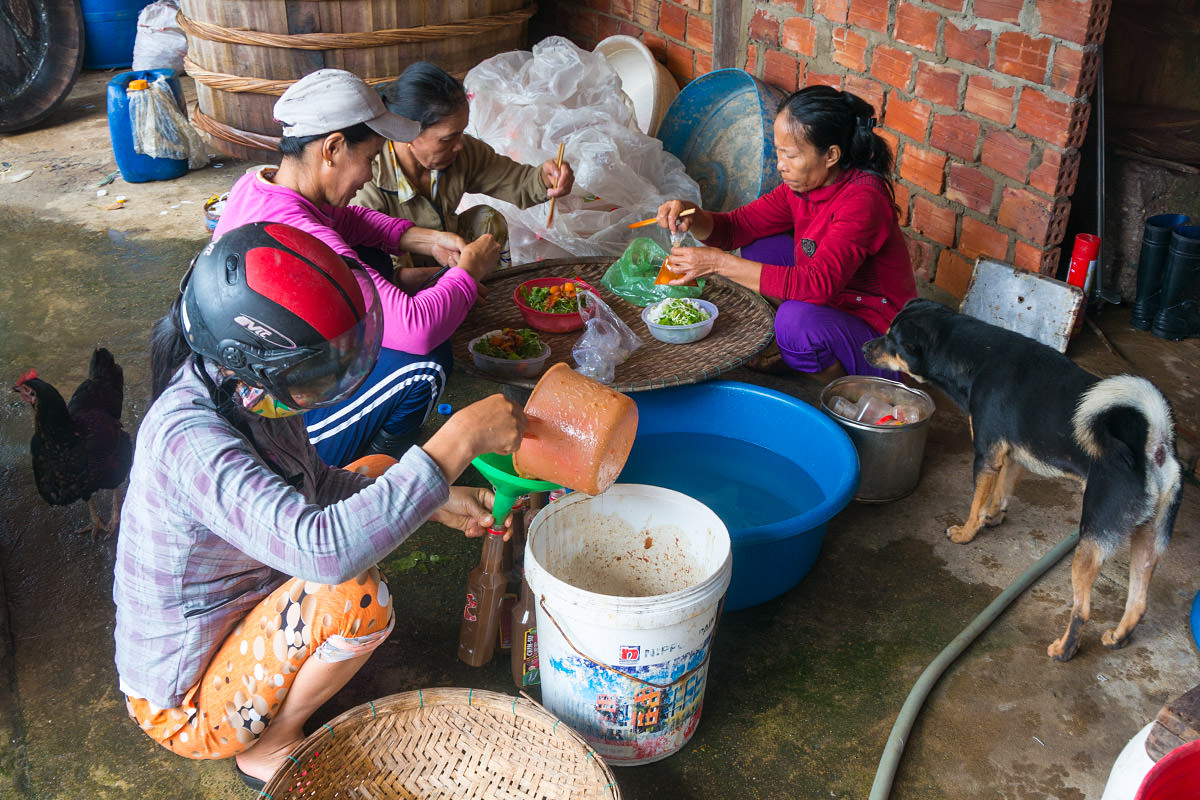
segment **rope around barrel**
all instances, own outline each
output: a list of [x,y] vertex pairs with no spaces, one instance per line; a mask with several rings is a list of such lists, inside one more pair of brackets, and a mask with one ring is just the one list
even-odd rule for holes
[[191,121],[194,126],[212,136],[236,145],[251,148],[272,151],[279,151],[280,138],[240,130],[224,124],[203,113],[197,104],[192,110]]
[[190,19],[181,10],[177,15],[177,20],[188,37],[222,43],[306,50],[361,49],[402,43],[423,42],[481,34],[499,28],[522,24],[531,18],[537,9],[536,4],[507,13],[436,25],[375,31],[331,33],[279,34],[242,29],[234,29]]
[[[206,70],[188,57],[184,57],[184,65],[186,73],[195,80],[215,90],[238,93],[253,93],[279,96],[298,79],[277,80],[258,78],[249,78]],[[376,85],[396,80],[398,75],[363,79],[370,85]]]

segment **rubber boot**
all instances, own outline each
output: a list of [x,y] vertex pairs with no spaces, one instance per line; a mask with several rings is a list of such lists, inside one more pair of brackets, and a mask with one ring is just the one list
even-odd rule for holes
[[1159,214],[1149,218],[1145,224],[1137,270],[1137,291],[1130,318],[1131,327],[1141,330],[1149,330],[1160,307],[1160,303],[1164,269],[1172,231],[1182,225],[1187,225],[1191,220],[1184,214]]
[[1154,319],[1151,332],[1160,338],[1174,340],[1200,335],[1200,226],[1180,226],[1173,231],[1162,284],[1161,307]]

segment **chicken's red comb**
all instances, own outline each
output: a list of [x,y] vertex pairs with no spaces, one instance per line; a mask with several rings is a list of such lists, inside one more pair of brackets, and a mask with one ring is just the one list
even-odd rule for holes
[[35,369],[30,369],[19,378],[17,385],[20,385],[30,380],[38,378],[38,374]]

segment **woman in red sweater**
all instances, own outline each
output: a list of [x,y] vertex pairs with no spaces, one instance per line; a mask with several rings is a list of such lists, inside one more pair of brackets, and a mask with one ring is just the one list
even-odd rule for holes
[[[899,226],[891,181],[892,155],[885,141],[874,132],[876,121],[871,105],[855,95],[825,86],[812,86],[795,92],[781,103],[773,128],[781,186],[743,207],[727,213],[696,210],[692,216],[679,218],[681,213],[695,205],[674,199],[658,208],[658,223],[669,230],[691,230],[707,247],[673,247],[670,256],[671,269],[681,276],[671,282],[679,284],[716,273],[781,302],[776,313],[775,332],[780,356],[759,361],[767,369],[779,363],[825,382],[849,373],[896,378],[896,374],[871,367],[862,356],[861,344],[885,332],[895,314],[917,293],[912,266]],[[791,232],[795,240],[795,266],[770,265],[727,253],[769,235]]]

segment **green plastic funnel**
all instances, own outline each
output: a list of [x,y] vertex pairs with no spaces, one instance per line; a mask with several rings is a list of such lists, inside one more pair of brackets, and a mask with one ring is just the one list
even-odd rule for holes
[[518,497],[527,493],[548,491],[561,488],[559,484],[536,479],[528,479],[517,476],[514,470],[512,456],[487,453],[474,458],[472,463],[481,474],[490,481],[494,489],[493,516],[497,527],[502,526]]

